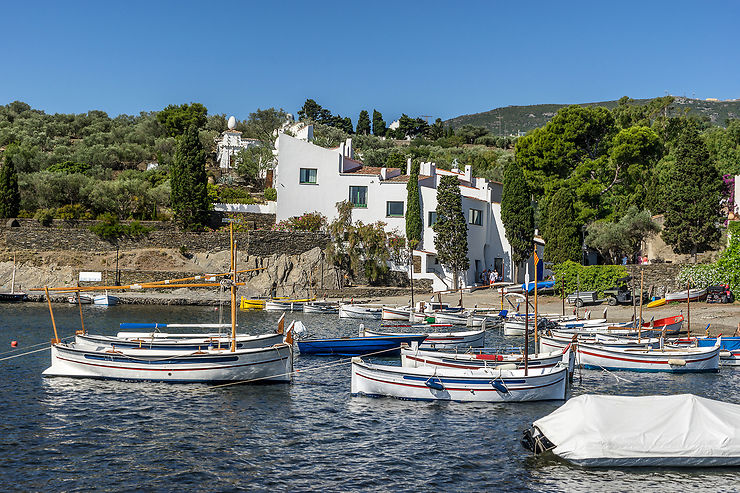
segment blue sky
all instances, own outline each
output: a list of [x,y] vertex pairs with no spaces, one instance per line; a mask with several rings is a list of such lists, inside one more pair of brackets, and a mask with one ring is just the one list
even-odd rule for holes
[[740,17],[740,2],[730,1],[514,2],[439,1],[411,2],[191,2],[148,2],[6,2],[2,8],[2,71],[0,77],[0,105],[19,99],[47,112],[79,113],[98,108],[112,115],[159,110],[171,103],[202,102],[213,113],[235,114],[241,120],[257,108],[280,107],[295,113],[307,98],[356,122],[359,110],[378,108],[389,122],[403,113],[445,118],[511,105],[604,101],[621,97],[646,98],[670,94],[701,98],[740,98],[740,62],[737,28]]

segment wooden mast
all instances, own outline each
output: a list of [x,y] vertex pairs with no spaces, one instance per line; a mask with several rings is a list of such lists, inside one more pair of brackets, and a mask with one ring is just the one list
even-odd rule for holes
[[690,278],[687,282],[687,337],[689,338],[691,337],[690,330],[690,288],[691,282]]
[[639,314],[638,337],[638,343],[641,342],[641,332],[643,313],[643,296],[644,274],[644,270],[645,269],[641,268],[640,298]]
[[54,334],[54,339],[51,341],[53,345],[54,344],[59,343],[60,339],[58,337],[56,325],[50,299],[48,289],[49,288],[45,286],[44,288],[50,313]]
[[[81,326],[82,333],[85,334],[84,320],[83,318],[81,302],[81,294],[82,293],[78,292],[76,294],[80,316]],[[77,285],[79,288],[79,282],[78,280]]]
[[[537,265],[539,260],[536,251],[536,246],[535,244],[534,257],[534,318],[534,334],[535,352],[537,351],[538,343],[538,291],[537,287],[538,277],[538,270]],[[527,290],[528,292],[528,285]]]
[[529,350],[528,345],[529,341],[528,334],[528,320],[529,310],[528,293],[529,273],[527,268],[525,276],[525,320],[524,343],[524,364],[525,376],[529,375],[528,374],[528,362]]
[[231,325],[232,331],[231,352],[235,352],[236,348],[236,274],[236,265],[235,246],[233,232],[233,221],[230,225],[230,237],[231,265],[232,281],[230,291],[231,289]]

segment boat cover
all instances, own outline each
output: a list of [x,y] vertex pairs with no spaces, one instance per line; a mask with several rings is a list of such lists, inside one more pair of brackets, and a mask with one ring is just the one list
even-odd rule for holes
[[[721,349],[729,351],[736,351],[740,350],[740,337],[722,337],[721,344]],[[711,347],[715,345],[717,338],[713,337],[701,337],[697,339],[697,345],[700,347]]]
[[563,458],[583,466],[740,466],[740,405],[708,399],[690,394],[681,395],[629,397],[625,396],[583,395],[571,399],[552,413],[534,422],[534,426],[555,446],[553,452]]

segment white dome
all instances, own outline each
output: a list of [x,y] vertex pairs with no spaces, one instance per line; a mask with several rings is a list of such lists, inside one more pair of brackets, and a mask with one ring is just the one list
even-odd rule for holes
[[228,128],[229,130],[233,130],[235,128],[236,122],[235,118],[233,115],[229,117],[228,122]]

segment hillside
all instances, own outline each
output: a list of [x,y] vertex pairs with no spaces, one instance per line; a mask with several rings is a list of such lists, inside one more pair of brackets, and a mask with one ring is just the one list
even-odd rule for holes
[[[499,135],[515,135],[519,132],[526,132],[542,126],[552,118],[559,109],[568,105],[562,104],[541,104],[535,105],[502,107],[479,113],[455,117],[443,122],[456,128],[466,124],[484,127],[494,134]],[[669,109],[669,114],[674,116],[687,112],[691,114],[709,118],[713,125],[725,126],[728,118],[740,118],[740,99],[729,101],[709,101],[675,96],[675,100]],[[618,105],[617,100],[591,103],[582,103],[581,106],[604,106],[610,109]],[[651,99],[633,100],[637,104],[646,104]]]

